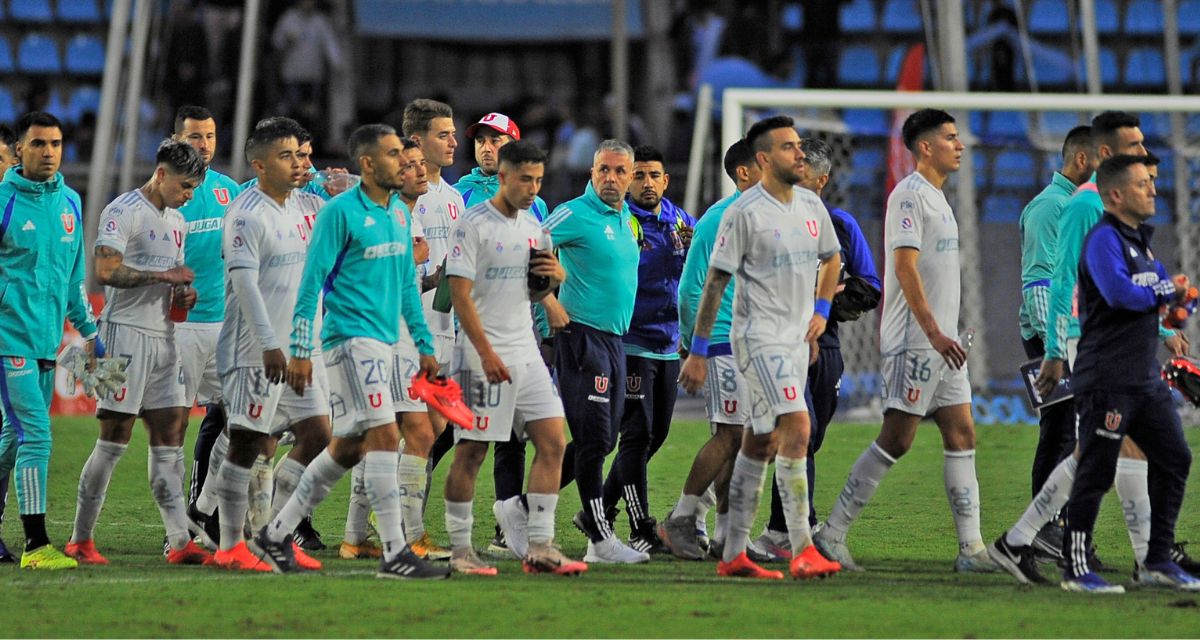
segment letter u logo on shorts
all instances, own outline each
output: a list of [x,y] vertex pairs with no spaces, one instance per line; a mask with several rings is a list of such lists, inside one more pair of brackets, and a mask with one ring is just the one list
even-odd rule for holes
[[907,402],[911,404],[918,402],[921,392],[921,390],[917,388],[909,388],[906,393]]
[[375,394],[369,394],[368,399],[369,403],[372,408],[378,408],[382,407],[383,402],[381,393],[377,393]]
[[475,416],[475,426],[477,430],[484,431],[489,429],[490,425],[490,416]]
[[783,387],[783,393],[786,399],[790,401],[796,400],[798,396],[797,391],[795,386]]
[[263,405],[259,404],[255,404],[251,403],[248,409],[248,415],[253,419],[258,419],[261,417],[263,409]]
[[597,393],[603,394],[607,392],[609,383],[609,379],[607,375],[594,376],[594,388]]
[[113,400],[120,402],[124,400],[126,396],[127,387],[122,386],[113,396]]
[[724,400],[723,405],[724,413],[728,415],[732,415],[736,413],[738,401],[736,400]]

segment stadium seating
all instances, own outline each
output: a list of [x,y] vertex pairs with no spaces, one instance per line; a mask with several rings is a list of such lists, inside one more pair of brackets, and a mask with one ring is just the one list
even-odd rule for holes
[[57,15],[60,21],[75,23],[95,23],[101,20],[99,8],[96,0],[57,0]]
[[28,73],[57,73],[61,71],[61,66],[57,44],[53,38],[37,33],[31,33],[24,38],[19,45],[17,55],[17,64],[20,71]]
[[0,33],[0,73],[8,74],[13,72],[15,68],[15,63],[12,48],[7,37]]
[[1115,0],[1095,0],[1096,26],[1099,33],[1103,35],[1110,35],[1117,34],[1120,30],[1120,8]]
[[1011,188],[1015,189],[1028,187],[1031,181],[1037,174],[1037,167],[1033,157],[1024,151],[1004,150],[996,155],[993,166],[992,184],[997,187]]
[[844,122],[853,134],[876,136],[887,135],[890,129],[886,112],[878,109],[846,109],[843,116]]
[[1038,130],[1041,134],[1046,135],[1059,140],[1064,139],[1071,129],[1077,126],[1088,123],[1087,119],[1081,119],[1079,114],[1070,112],[1044,112],[1040,114],[1040,126]]
[[1035,0],[1031,6],[1027,24],[1030,33],[1037,35],[1052,34],[1056,35],[1065,34],[1069,31],[1069,18],[1067,3],[1057,0]]
[[[889,51],[884,72],[883,81],[887,88],[894,88],[898,81],[899,75],[905,58],[912,45],[910,44],[897,44]],[[927,55],[925,62],[925,78],[930,77],[929,59]]]
[[1102,85],[1106,87],[1115,87],[1119,82],[1120,67],[1118,63],[1116,52],[1112,49],[1102,45],[1099,52],[1099,60]]
[[1165,86],[1165,65],[1161,49],[1145,47],[1130,50],[1127,56],[1124,74],[1124,81],[1127,86],[1136,88],[1157,87]]
[[881,182],[886,162],[884,154],[881,150],[870,148],[852,150],[851,169],[848,173],[850,184],[855,187],[877,187]]
[[987,126],[984,130],[985,134],[989,136],[1004,138],[1028,138],[1028,124],[1027,119],[1023,113],[1012,111],[996,111],[990,113],[987,122]]
[[1160,0],[1133,0],[1126,8],[1125,24],[1124,28],[1125,34],[1150,35],[1160,35],[1164,29],[1163,18],[1163,8]]
[[1195,35],[1200,34],[1200,0],[1182,0],[1178,6],[1178,20],[1180,33],[1184,35]]
[[840,23],[843,31],[850,33],[875,31],[877,25],[877,21],[874,3],[870,0],[852,0],[851,2],[842,6],[839,11]]
[[781,11],[781,25],[784,30],[797,32],[802,30],[804,22],[804,16],[803,7],[798,3],[784,5]]
[[67,119],[73,123],[78,123],[86,113],[98,113],[100,101],[100,91],[95,85],[82,85],[73,90],[68,102],[67,112]]
[[841,84],[861,86],[866,85],[878,85],[880,81],[880,65],[878,55],[872,46],[860,45],[853,45],[844,49],[839,59],[838,74],[838,79]]
[[12,95],[7,87],[0,85],[0,122],[12,123],[19,115],[17,106]]
[[65,65],[68,72],[81,75],[98,75],[103,72],[105,57],[105,48],[99,37],[84,34],[80,34],[71,39],[67,44]]
[[990,195],[984,199],[981,215],[982,222],[1001,223],[1017,223],[1025,203],[1024,199],[1016,196],[1006,195]]
[[52,22],[53,16],[49,0],[9,0],[9,16],[13,21],[20,22],[47,23]]
[[888,0],[884,6],[881,23],[882,31],[894,33],[909,33],[922,31],[922,14],[918,3],[914,0]]

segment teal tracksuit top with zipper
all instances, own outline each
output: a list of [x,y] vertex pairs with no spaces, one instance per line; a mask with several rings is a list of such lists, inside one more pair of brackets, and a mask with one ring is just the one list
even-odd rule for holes
[[209,167],[206,171],[204,181],[194,191],[193,199],[179,209],[187,223],[187,240],[184,247],[185,265],[192,269],[196,277],[192,285],[197,291],[197,302],[188,314],[188,323],[223,323],[225,302],[224,262],[222,255],[222,234],[224,214],[227,206],[241,191],[239,185],[229,177]]
[[62,340],[64,319],[68,318],[85,339],[96,335],[96,324],[85,290],[86,269],[80,195],[66,185],[60,173],[46,182],[34,182],[22,176],[22,166],[9,168],[0,182],[0,355],[53,360]]
[[323,295],[324,310],[321,343],[324,350],[352,338],[367,338],[391,345],[399,340],[399,323],[402,316],[421,355],[434,355],[433,339],[424,318],[412,250],[411,225],[407,222],[404,206],[397,193],[390,194],[387,206],[381,207],[369,199],[360,185],[329,200],[317,215],[293,317],[291,347],[292,357],[310,358],[313,346],[312,328],[319,295]]

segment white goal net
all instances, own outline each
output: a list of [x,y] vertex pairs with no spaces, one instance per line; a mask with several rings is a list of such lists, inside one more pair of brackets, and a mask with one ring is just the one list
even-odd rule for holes
[[[1017,367],[1027,360],[1021,345],[1018,324],[1021,285],[1019,215],[1025,204],[1044,188],[1061,164],[1061,144],[1068,130],[1106,109],[1123,110],[1140,115],[1148,149],[1161,158],[1154,248],[1169,271],[1200,276],[1200,97],[1162,96],[728,89],[724,91],[720,151],[739,139],[752,122],[768,114],[783,113],[794,116],[802,135],[825,139],[835,150],[832,176],[823,198],[855,215],[873,249],[877,269],[883,270],[882,240],[889,152],[893,132],[909,111],[929,106],[954,113],[966,151],[961,169],[947,184],[947,195],[958,217],[963,262],[961,330],[976,329],[969,361],[972,384],[977,393],[976,414],[982,421],[1017,422],[1034,420],[1025,401]],[[841,408],[862,419],[879,413],[879,313],[840,326],[845,364]],[[1193,343],[1200,345],[1196,322],[1187,327]],[[730,194],[734,186],[725,179],[719,191]]]

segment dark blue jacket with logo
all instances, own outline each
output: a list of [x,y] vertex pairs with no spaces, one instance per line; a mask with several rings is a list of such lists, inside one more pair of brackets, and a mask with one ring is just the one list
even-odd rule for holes
[[[841,271],[839,282],[847,275],[856,276],[865,280],[876,289],[881,291],[882,287],[878,277],[870,247],[858,223],[850,213],[825,203],[841,247]],[[838,322],[830,320],[827,324],[825,333],[818,338],[818,347],[823,349],[828,348],[840,348],[840,340],[838,334]]]
[[1107,211],[1084,240],[1077,280],[1081,334],[1071,385],[1074,392],[1102,390],[1138,393],[1161,384],[1159,363],[1156,357],[1158,346],[1159,307],[1174,299],[1174,286],[1161,263],[1155,259],[1149,245],[1154,229],[1144,224],[1132,229]]
[[631,224],[641,249],[635,306],[629,330],[623,338],[624,343],[658,354],[672,354],[677,352],[679,346],[678,287],[687,252],[678,233],[682,227],[695,227],[696,220],[669,200],[663,197],[659,214],[644,210],[627,197],[627,202],[632,215]]

